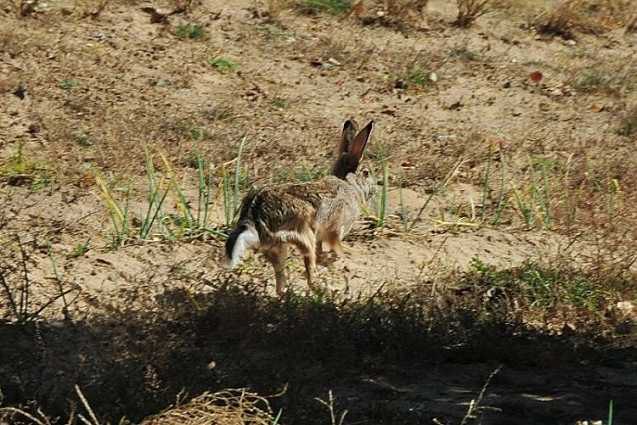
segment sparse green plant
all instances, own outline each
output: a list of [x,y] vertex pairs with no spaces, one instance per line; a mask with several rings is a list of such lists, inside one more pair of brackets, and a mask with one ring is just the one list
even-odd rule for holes
[[314,13],[325,12],[336,15],[348,12],[352,6],[351,0],[301,0],[298,4],[300,10],[306,13]]
[[389,180],[389,166],[386,160],[383,164],[382,185],[379,196],[377,198],[376,211],[374,223],[375,227],[380,228],[384,228],[386,224],[388,200]]
[[90,136],[86,133],[82,131],[81,131],[74,133],[74,137],[75,143],[76,143],[80,146],[84,147],[88,147],[92,146],[93,142],[91,140]]
[[579,90],[586,93],[601,91],[612,91],[612,78],[600,69],[591,68],[582,71],[576,78],[574,81],[574,87]]
[[85,242],[76,244],[72,251],[66,256],[69,258],[77,258],[85,255],[89,250],[90,237]]
[[0,165],[0,177],[4,177],[11,185],[17,186],[30,185],[32,191],[37,191],[49,185],[50,183],[48,168],[44,163],[31,159],[24,149],[23,143],[19,142],[15,151],[8,159],[4,165]]
[[418,66],[415,66],[408,71],[406,75],[405,79],[409,85],[425,86],[431,83],[432,81],[430,78],[430,72],[427,71]]
[[454,25],[463,28],[469,27],[475,20],[489,11],[491,0],[455,0],[458,8],[458,14],[454,23]]
[[213,66],[214,68],[223,73],[232,71],[238,68],[238,64],[229,59],[221,57],[217,57],[208,60],[209,65]]
[[515,203],[517,209],[524,221],[526,227],[531,228],[539,224],[541,227],[550,228],[552,220],[551,196],[549,178],[548,163],[540,159],[533,163],[532,161],[529,167],[529,175],[530,181],[527,186],[520,188],[513,188]]
[[605,294],[591,278],[585,274],[577,273],[556,267],[547,267],[534,262],[526,262],[521,266],[513,269],[499,270],[492,266],[487,265],[477,258],[472,258],[471,263],[472,271],[464,277],[473,280],[471,273],[476,273],[483,287],[517,292],[530,308],[541,310],[553,309],[560,305],[566,305],[579,308],[585,308],[592,312],[598,311]]
[[71,79],[65,79],[61,81],[60,80],[59,87],[63,89],[68,91],[78,86],[79,82],[75,80]]
[[472,50],[471,50],[466,46],[459,46],[452,48],[449,54],[452,57],[457,58],[463,61],[468,62],[478,61],[480,58],[479,54]]
[[284,109],[288,107],[288,102],[285,98],[277,97],[272,100],[272,105],[276,108],[280,109]]
[[163,188],[166,186],[162,179],[158,181],[150,151],[146,150],[146,169],[148,184],[148,207],[145,215],[143,216],[139,232],[139,237],[143,240],[147,239],[154,224],[157,219],[162,220],[161,211],[165,200],[169,192],[169,188]]
[[201,39],[205,34],[204,28],[200,24],[194,23],[189,23],[183,24],[178,25],[175,31],[175,35],[179,38],[186,39]]

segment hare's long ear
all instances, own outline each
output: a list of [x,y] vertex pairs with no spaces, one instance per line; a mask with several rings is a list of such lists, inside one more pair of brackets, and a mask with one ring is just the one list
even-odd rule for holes
[[[348,142],[346,150],[339,152],[333,169],[333,175],[344,180],[349,173],[355,173],[357,169],[370,136],[373,129],[373,121],[370,121],[365,128],[352,137],[351,141]],[[343,140],[342,145],[346,144],[347,138],[346,133],[354,133],[353,128],[348,128],[349,124],[349,121],[345,123],[343,134]]]
[[374,122],[370,121],[361,131],[357,133],[350,145],[349,152],[352,156],[356,157],[358,161],[360,161],[366,146],[370,138],[371,134],[373,130]]
[[341,142],[336,153],[337,157],[344,153],[349,151],[358,130],[358,125],[355,120],[349,119],[344,123]]

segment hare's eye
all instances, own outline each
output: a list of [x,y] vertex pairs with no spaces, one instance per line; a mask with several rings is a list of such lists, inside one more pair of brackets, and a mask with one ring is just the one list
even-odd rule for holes
[[364,177],[368,177],[369,175],[369,171],[366,169],[364,169],[362,174],[363,174]]

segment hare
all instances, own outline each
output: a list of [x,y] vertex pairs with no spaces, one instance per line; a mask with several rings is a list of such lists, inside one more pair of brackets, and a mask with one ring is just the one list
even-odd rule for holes
[[225,245],[227,265],[233,269],[249,249],[261,251],[274,268],[277,295],[283,296],[286,285],[285,263],[290,245],[296,247],[304,258],[306,279],[310,289],[316,293],[319,288],[312,282],[318,256],[322,257],[323,242],[338,255],[343,251],[341,242],[360,215],[360,204],[368,202],[375,192],[376,183],[370,172],[366,169],[356,173],[364,151],[372,132],[374,124],[372,120],[359,132],[355,120],[347,120],[344,125],[331,175],[314,182],[273,185],[251,190],[242,201],[238,225],[230,234]]

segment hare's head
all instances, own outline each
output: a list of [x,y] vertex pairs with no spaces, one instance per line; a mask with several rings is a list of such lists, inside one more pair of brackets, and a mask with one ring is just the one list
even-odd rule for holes
[[345,180],[349,174],[356,174],[363,154],[372,132],[374,123],[371,120],[362,130],[358,131],[358,124],[352,119],[345,122],[343,129],[341,142],[336,153],[336,160],[333,169],[332,174],[341,179]]
[[371,170],[367,167],[361,167],[357,173],[352,173],[348,174],[345,180],[353,187],[354,187],[359,197],[360,202],[366,203],[376,195],[377,189],[377,179]]

